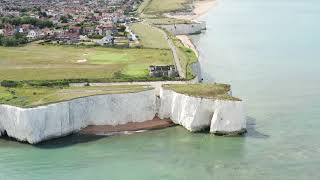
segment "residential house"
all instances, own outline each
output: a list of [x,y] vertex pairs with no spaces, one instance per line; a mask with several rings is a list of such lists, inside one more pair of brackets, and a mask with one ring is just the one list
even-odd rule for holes
[[80,39],[79,34],[75,33],[65,32],[59,32],[61,33],[57,33],[52,39],[57,41],[59,43],[65,43],[70,44],[79,43],[80,41]]
[[113,45],[114,43],[114,37],[110,35],[108,35],[104,37],[96,42],[98,44],[102,46]]
[[4,36],[13,36],[15,32],[15,29],[13,25],[7,24],[5,26],[4,32]]
[[111,32],[113,32],[111,31],[115,28],[114,27],[113,23],[105,23],[107,24],[102,24],[96,27],[95,32],[100,35],[106,35]]
[[44,36],[53,36],[54,34],[54,32],[52,30],[48,28],[44,28],[43,30],[42,28],[42,32]]
[[166,65],[168,66],[150,66],[149,69],[149,75],[152,77],[176,77],[178,76],[178,72],[175,67],[176,66],[170,65]]
[[34,40],[38,38],[39,36],[40,38],[40,33],[38,31],[34,30],[30,30],[28,33],[27,38],[30,40]]

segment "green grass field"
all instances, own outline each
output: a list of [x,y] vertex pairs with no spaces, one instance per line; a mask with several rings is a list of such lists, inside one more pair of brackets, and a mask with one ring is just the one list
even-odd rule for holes
[[228,93],[231,89],[230,85],[226,84],[172,84],[168,85],[163,85],[164,88],[172,90],[179,93],[185,94],[196,97],[200,97],[214,99],[226,100],[237,101],[241,101],[240,99],[229,95]]
[[144,13],[147,14],[159,14],[167,12],[177,11],[186,9],[186,5],[191,3],[193,1],[189,0],[145,0],[147,1],[142,4],[144,6],[140,7],[140,9],[139,11]]
[[167,40],[165,36],[163,31],[161,29],[157,28],[145,23],[136,23],[131,26],[131,27],[134,32],[139,35],[142,47],[151,48],[165,49],[169,49],[168,41]]
[[13,88],[5,88],[0,86],[0,104],[6,104],[21,107],[32,107],[54,103],[73,99],[83,97],[97,95],[105,94],[126,93],[139,92],[147,90],[152,89],[152,88],[148,86],[132,85],[122,85],[118,86],[93,87],[50,87],[52,88],[46,87],[29,87],[29,86]]
[[88,79],[111,79],[120,74],[133,79],[138,78],[146,78],[148,75],[148,68],[150,64],[160,65],[173,64],[173,58],[170,50],[162,49],[138,49],[132,48],[126,49],[108,48],[96,47],[92,48],[65,46],[64,46],[30,44],[22,47],[0,47],[0,80],[46,80],[69,79],[79,79],[83,78]]

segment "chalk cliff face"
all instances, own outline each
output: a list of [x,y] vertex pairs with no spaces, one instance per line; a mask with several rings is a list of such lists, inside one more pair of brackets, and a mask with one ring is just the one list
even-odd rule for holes
[[174,122],[183,126],[187,129],[194,132],[202,130],[209,127],[211,133],[220,134],[240,134],[245,132],[246,124],[244,106],[242,101],[231,101],[208,99],[203,98],[193,97],[186,95],[177,93],[171,90],[161,89],[160,94],[161,104],[160,108],[159,113],[160,118],[170,118]]
[[153,119],[155,113],[155,94],[154,90],[147,91],[136,93],[101,95],[81,98],[65,102],[57,103],[45,106],[25,109],[7,105],[0,105],[0,132],[6,132],[8,136],[15,138],[21,141],[26,141],[33,144],[44,140],[69,134],[89,125],[113,125],[124,124],[130,122],[140,122]]
[[151,90],[137,93],[117,94],[100,95],[81,98],[63,102],[32,108],[21,108],[8,105],[0,105],[0,136],[6,133],[9,136],[17,139],[21,141],[26,141],[32,144],[45,140],[66,135],[77,131],[89,125],[113,125],[124,124],[130,122],[141,122],[152,119],[158,112],[159,118],[170,118],[174,123],[182,125],[187,129],[193,132],[202,130],[205,128],[210,128],[210,132],[217,134],[244,133],[246,126],[245,113],[242,101],[228,101],[199,98],[177,93],[173,91],[161,88],[160,91],[160,99],[155,96],[155,90]]

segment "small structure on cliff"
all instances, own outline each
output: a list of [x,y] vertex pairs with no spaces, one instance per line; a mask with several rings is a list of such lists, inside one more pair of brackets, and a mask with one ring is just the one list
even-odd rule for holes
[[152,77],[176,77],[178,76],[178,72],[175,67],[176,66],[170,65],[166,65],[168,66],[150,66],[149,69],[149,75]]

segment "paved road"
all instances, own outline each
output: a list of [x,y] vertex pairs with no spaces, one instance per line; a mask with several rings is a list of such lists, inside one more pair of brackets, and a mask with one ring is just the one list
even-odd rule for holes
[[[155,88],[156,90],[156,94],[159,95],[160,89],[163,84],[191,84],[198,83],[198,81],[196,77],[195,79],[188,81],[155,81],[137,82],[123,82],[105,83],[89,83],[90,86],[108,86],[125,85],[142,85],[151,86]],[[70,83],[70,86],[76,87],[83,86],[87,85],[87,83]]]
[[[181,64],[180,63],[179,56],[178,56],[176,48],[174,44],[171,39],[170,39],[165,31],[161,30],[161,31],[166,39],[167,39],[168,43],[169,46],[172,51],[175,65],[176,68],[180,77],[183,78],[185,78],[185,73],[183,73]],[[157,28],[145,22],[141,22],[144,24],[152,27],[153,28]]]
[[179,57],[177,53],[176,47],[173,43],[172,41],[164,31],[161,31],[164,35],[166,38],[168,42],[168,44],[172,51],[174,59],[175,66],[177,70],[180,77],[182,78],[186,78],[185,73],[183,73],[182,68]]

